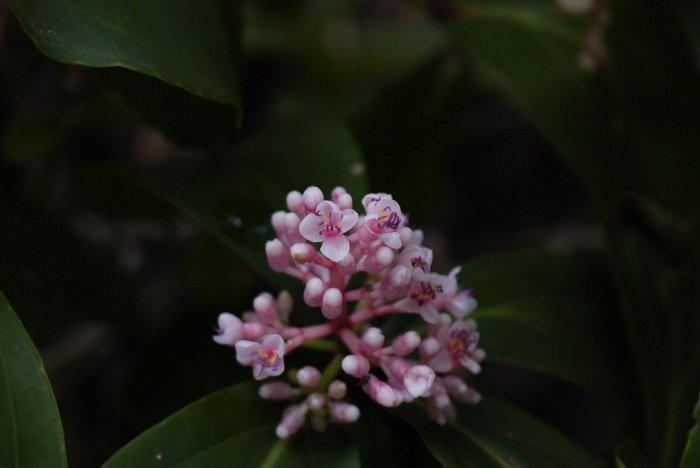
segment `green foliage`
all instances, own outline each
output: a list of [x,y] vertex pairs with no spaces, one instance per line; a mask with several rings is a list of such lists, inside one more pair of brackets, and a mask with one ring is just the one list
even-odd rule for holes
[[415,407],[396,410],[400,417],[406,419],[419,433],[430,450],[445,468],[464,466],[505,467],[517,466],[528,467],[602,467],[606,465],[553,429],[529,415],[495,399],[486,398],[477,405],[460,407],[457,419],[443,426],[437,426],[425,416],[425,412]]
[[0,292],[0,374],[0,456],[0,465],[10,468],[29,467],[63,467],[67,466],[62,427],[51,387],[36,349],[4,295]]
[[[474,136],[496,120],[509,131],[527,119],[595,199],[596,224],[604,233],[595,253],[518,252],[486,255],[464,263],[459,282],[472,290],[480,305],[474,313],[489,360],[546,373],[589,390],[615,420],[618,449],[605,460],[620,467],[698,466],[698,402],[700,375],[700,194],[700,132],[697,7],[677,11],[662,0],[610,0],[576,16],[551,0],[514,0],[435,2],[377,2],[306,0],[292,2],[182,1],[6,0],[18,27],[0,1],[0,50],[14,60],[0,61],[1,150],[0,161],[0,287],[9,295],[33,337],[49,340],[78,323],[120,324],[128,352],[148,354],[134,374],[120,377],[138,394],[150,386],[173,393],[161,399],[163,409],[194,391],[205,393],[229,378],[243,380],[218,361],[201,364],[208,331],[192,332],[225,307],[244,309],[262,280],[282,289],[291,285],[268,268],[264,254],[271,212],[284,208],[286,192],[317,184],[326,194],[340,184],[356,198],[370,190],[391,192],[416,219],[471,221],[445,193],[466,194],[466,187],[444,187],[445,174],[458,165],[476,171],[474,192],[487,194],[468,203],[488,203],[490,180],[477,181],[481,159],[465,150],[485,143]],[[368,410],[356,429],[318,434],[305,430],[285,441],[273,435],[283,407],[260,401],[250,381],[209,394],[168,417],[157,403],[149,414],[131,417],[132,425],[163,419],[117,452],[104,466],[372,466],[372,455],[454,466],[601,466],[605,463],[530,415],[486,395],[479,405],[460,408],[458,420],[438,428],[417,405],[380,414]],[[34,347],[4,296],[0,296],[0,466],[66,466],[62,430],[52,391]],[[19,26],[48,59],[84,67],[55,67],[48,71],[26,59],[18,37]],[[139,127],[125,105],[171,142],[148,147],[156,138]],[[221,244],[198,252],[201,234],[181,216],[188,217]],[[508,125],[503,114],[514,104],[523,114]],[[135,396],[130,408],[142,408],[149,400]],[[516,244],[516,233],[505,233],[506,245]],[[414,440],[396,452],[385,446]],[[105,85],[122,103],[108,101]],[[88,69],[101,67],[100,81]],[[134,135],[149,136],[136,147]],[[177,377],[197,382],[178,386]],[[468,231],[459,242],[474,242]],[[132,242],[138,230],[149,233]],[[478,253],[493,251],[489,242]],[[496,101],[495,112],[483,112]]]
[[359,467],[359,455],[349,440],[328,433],[321,444],[306,432],[286,440],[279,439],[273,434],[281,409],[279,405],[272,405],[257,398],[255,387],[252,383],[245,383],[216,392],[184,408],[153,427],[127,445],[105,463],[104,468],[113,468],[137,466],[222,467],[234,466],[247,467],[322,467],[333,466],[348,468]]

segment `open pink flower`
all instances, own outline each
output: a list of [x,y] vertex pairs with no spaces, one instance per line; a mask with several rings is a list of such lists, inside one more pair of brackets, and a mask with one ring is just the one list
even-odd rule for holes
[[430,360],[429,366],[439,372],[451,372],[461,365],[476,374],[480,371],[480,366],[477,361],[475,353],[479,338],[479,334],[475,329],[477,324],[472,320],[463,321],[458,319],[451,326],[440,329],[437,334],[437,339],[441,343],[442,347],[441,351]]
[[284,372],[284,363],[283,359],[285,350],[285,343],[283,338],[277,334],[272,334],[264,337],[261,343],[252,341],[242,340],[236,343],[237,360],[241,365],[253,365],[253,375],[256,380],[260,380],[270,376],[277,376]]
[[380,199],[379,201],[371,202],[367,205],[367,215],[364,220],[364,224],[366,228],[380,239],[384,244],[393,249],[398,249],[402,246],[399,230],[403,223],[403,216],[399,204],[395,201],[390,199]]
[[343,234],[353,228],[357,222],[358,218],[357,212],[351,209],[346,209],[342,210],[334,203],[330,201],[322,201],[318,206],[315,212],[309,214],[300,222],[299,230],[303,237],[312,242],[322,242],[321,251],[326,257],[335,262],[339,262],[349,253],[350,243]]
[[408,290],[408,296],[397,304],[400,308],[407,312],[413,312],[420,313],[424,320],[429,323],[437,323],[440,316],[438,306],[443,295],[449,295],[453,294],[453,286],[448,277],[434,273],[426,273],[421,268],[417,268],[413,271],[411,284]]

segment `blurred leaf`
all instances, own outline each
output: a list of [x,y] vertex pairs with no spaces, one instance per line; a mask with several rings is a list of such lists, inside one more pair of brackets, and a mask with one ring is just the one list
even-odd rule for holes
[[200,164],[165,167],[143,172],[142,181],[175,206],[195,219],[233,251],[249,262],[268,279],[279,284],[288,280],[269,270],[265,255],[265,242],[275,237],[269,222],[273,211],[286,209],[286,194],[292,190],[302,191],[309,185],[318,185],[328,198],[332,189],[339,185],[344,187],[357,199],[367,192],[361,157],[354,140],[345,127],[331,120],[310,120],[299,118],[270,126],[228,153]]
[[695,425],[691,430],[688,436],[688,438],[681,462],[681,468],[691,468],[700,466],[700,430],[698,426],[700,422],[700,401],[697,402],[693,415],[695,419]]
[[404,405],[399,409],[391,411],[409,422],[415,428],[431,451],[446,468],[468,466],[509,468],[514,466],[521,467],[603,467],[607,465],[571,441],[562,434],[528,414],[495,399],[486,397],[477,405],[460,405],[457,420],[441,425],[429,420],[425,412],[414,405]]
[[632,440],[628,439],[617,448],[616,455],[616,468],[649,468],[649,464],[643,457],[639,451],[638,445]]
[[75,229],[81,229],[92,237],[106,234],[104,225],[92,224],[90,217],[72,218],[73,225],[69,226],[66,219],[53,216],[17,197],[17,192],[10,184],[0,188],[0,256],[2,263],[0,270],[0,286],[7,294],[12,296],[14,304],[21,312],[24,324],[35,339],[49,335],[78,319],[126,321],[134,317],[133,285],[117,264],[114,255],[96,245],[92,245],[83,237],[77,234]]
[[44,54],[57,61],[99,67],[120,66],[156,77],[203,97],[235,105],[239,105],[238,86],[238,65],[240,22],[238,3],[221,0],[185,0],[174,3],[166,0],[156,0],[146,3],[135,0],[99,1],[86,0],[60,1],[32,0],[8,0],[8,4],[28,34]]
[[2,136],[2,148],[4,156],[8,161],[17,164],[28,163],[36,159],[47,157],[63,143],[65,137],[62,131],[44,120],[30,117],[19,117],[12,121]]
[[678,466],[687,433],[692,424],[692,411],[697,400],[697,390],[700,386],[700,347],[697,342],[700,324],[697,312],[700,308],[700,249],[696,229],[686,220],[673,217],[652,203],[631,199],[619,204],[611,215],[606,233],[616,285],[619,293],[627,335],[631,348],[638,387],[633,390],[641,394],[640,421],[637,435],[642,452],[649,456],[651,466]]
[[605,201],[615,194],[643,187],[643,173],[613,124],[613,112],[607,90],[599,76],[584,72],[577,64],[580,42],[585,34],[586,22],[557,12],[553,1],[520,2],[499,0],[487,2],[470,2],[463,17],[447,25],[448,34],[473,56],[482,69],[497,80],[520,105],[530,114],[542,132],[593,194]]
[[[472,70],[450,53],[439,53],[424,62],[418,69],[384,92],[369,106],[353,119],[353,128],[367,159],[371,187],[375,190],[391,193],[406,206],[410,206],[412,215],[424,211],[439,199],[443,178],[440,172],[442,167],[439,162],[454,135],[465,126],[469,110],[467,104],[472,96],[473,88],[470,83]],[[387,174],[401,174],[395,177],[387,177]],[[417,183],[422,190],[416,190]]]
[[184,146],[212,146],[224,137],[233,133],[239,119],[235,107],[218,102],[205,99],[187,92],[182,89],[146,75],[131,72],[119,67],[102,69],[102,76],[110,86],[116,90],[120,98],[129,106],[137,111],[147,123],[155,127],[171,140]]
[[460,283],[472,289],[479,306],[473,314],[479,325],[481,346],[487,351],[489,360],[513,364],[549,373],[573,382],[589,390],[612,412],[620,417],[624,425],[631,400],[624,396],[629,362],[617,306],[605,264],[597,258],[589,256],[534,252],[498,254],[478,259],[465,265],[460,276]]
[[63,432],[53,393],[39,356],[35,348],[17,316],[11,308],[4,295],[0,291],[0,415],[0,466],[11,468],[23,468],[63,467],[67,466]]
[[275,428],[279,421],[281,406],[258,398],[254,383],[246,383],[225,389],[209,395],[184,408],[142,434],[124,447],[105,463],[104,468],[159,466],[198,467],[292,467],[306,468],[345,467],[359,467],[359,455],[349,440],[339,437],[332,431],[319,435],[304,431],[286,440],[278,439],[275,434]]
[[610,51],[609,69],[615,95],[619,101],[621,122],[631,143],[631,151],[649,183],[649,190],[646,194],[654,198],[666,208],[679,214],[697,217],[700,213],[700,195],[697,188],[700,183],[700,159],[696,156],[700,144],[700,134],[697,130],[700,126],[700,75],[697,64],[697,57],[674,10],[674,3],[661,0],[617,0],[610,2],[610,14],[613,19],[606,31],[606,38]]

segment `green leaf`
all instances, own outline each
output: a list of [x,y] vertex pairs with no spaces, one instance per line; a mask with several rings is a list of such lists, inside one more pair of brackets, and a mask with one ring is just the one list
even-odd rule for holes
[[696,405],[696,406],[693,414],[696,422],[695,426],[690,431],[684,453],[681,462],[681,468],[691,468],[700,466],[700,430],[698,424],[700,421],[700,399]]
[[0,292],[0,416],[0,466],[11,468],[24,468],[63,467],[67,465],[62,426],[51,387],[38,354],[25,330],[4,295]]
[[240,26],[239,3],[220,0],[185,0],[174,2],[159,0],[144,2],[133,0],[99,1],[87,0],[8,0],[8,4],[26,32],[44,54],[57,61],[98,67],[120,66],[156,77],[208,99],[238,105],[238,63]]
[[635,441],[631,439],[628,439],[619,446],[616,451],[616,468],[649,468],[649,464],[644,458],[639,451],[639,447]]
[[490,255],[466,264],[460,276],[460,283],[472,289],[479,306],[473,314],[480,327],[480,344],[487,352],[487,359],[521,366],[549,373],[573,382],[589,390],[625,422],[628,401],[623,397],[628,361],[619,312],[604,263],[592,256],[533,252]]
[[577,64],[580,44],[587,27],[586,22],[557,12],[553,1],[539,1],[527,2],[498,0],[486,2],[470,2],[467,14],[446,26],[450,36],[476,59],[477,64],[500,84],[531,116],[544,135],[594,195],[603,200],[611,198],[614,194],[639,188],[644,183],[639,166],[627,150],[626,144],[613,125],[613,113],[606,86],[598,75],[584,72]]
[[629,391],[630,396],[638,393],[641,403],[638,413],[639,422],[636,435],[642,451],[649,456],[651,466],[678,466],[686,435],[692,424],[691,414],[697,399],[697,389],[700,385],[700,348],[696,342],[700,326],[696,311],[700,309],[700,246],[695,229],[683,219],[675,218],[652,203],[633,199],[620,204],[612,214],[606,232],[616,285],[619,292],[626,332],[631,347],[633,368],[638,385]]
[[361,156],[351,135],[343,125],[333,121],[298,119],[271,125],[228,153],[198,165],[164,167],[142,173],[141,180],[173,205],[191,216],[237,254],[248,261],[270,280],[277,283],[286,280],[269,269],[265,256],[265,242],[275,237],[270,225],[270,217],[274,211],[286,209],[286,194],[292,190],[302,191],[309,185],[320,186],[327,198],[334,187],[343,186],[357,199],[367,192]]
[[[700,179],[700,162],[697,157],[697,149],[700,145],[700,109],[696,104],[700,99],[700,75],[697,65],[697,54],[684,34],[674,3],[661,0],[616,0],[609,3],[610,14],[613,19],[606,31],[606,39],[610,52],[609,71],[611,86],[620,108],[620,119],[630,146],[630,151],[648,183],[648,190],[645,195],[652,197],[667,209],[683,215],[697,217],[700,213],[700,196],[697,189]],[[678,6],[684,17],[686,8]]]
[[274,433],[281,416],[281,406],[258,398],[254,383],[245,383],[215,392],[184,408],[142,434],[124,447],[105,463],[104,468],[138,467],[231,467],[289,467],[310,468],[337,467],[350,468],[359,466],[359,455],[351,442],[340,437],[333,431],[319,435],[303,431],[287,440],[278,439]]
[[428,419],[424,411],[416,406],[404,405],[399,409],[391,411],[407,421],[414,427],[430,450],[446,468],[468,466],[509,468],[514,466],[521,467],[602,467],[607,465],[574,443],[562,434],[526,413],[491,397],[484,397],[479,404],[460,406],[457,420],[442,426]]

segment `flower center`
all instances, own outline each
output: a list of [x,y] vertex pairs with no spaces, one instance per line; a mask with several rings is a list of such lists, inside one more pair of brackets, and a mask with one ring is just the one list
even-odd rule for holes
[[448,351],[455,357],[459,357],[465,354],[472,342],[471,335],[469,331],[461,329],[463,330],[456,330],[451,332],[449,340],[447,344]]
[[410,297],[418,302],[419,306],[423,306],[425,303],[435,299],[438,292],[442,292],[443,290],[441,285],[435,285],[429,282],[420,282],[420,287],[414,289]]
[[261,366],[275,370],[277,369],[281,362],[281,361],[275,349],[269,346],[261,348],[255,352],[251,353],[251,356],[257,356],[256,360]]
[[398,213],[392,210],[390,206],[386,206],[378,213],[378,217],[374,221],[372,227],[373,232],[381,232],[386,226],[390,229],[395,230],[400,226],[401,220]]
[[336,236],[342,234],[343,218],[342,214],[334,216],[334,212],[316,212],[315,215],[321,217],[321,221],[317,224],[320,226],[319,235],[323,236],[328,237]]

